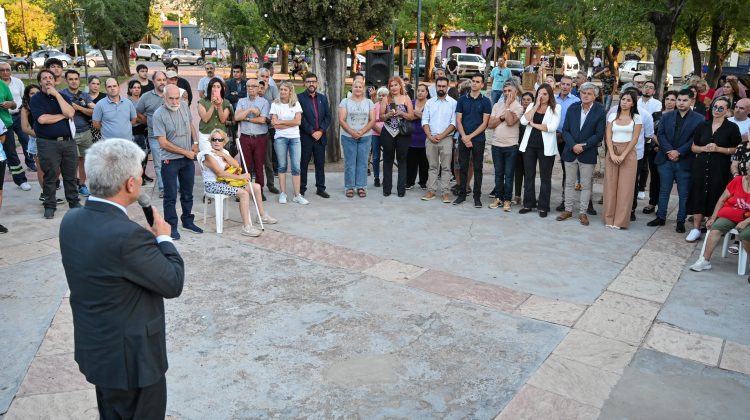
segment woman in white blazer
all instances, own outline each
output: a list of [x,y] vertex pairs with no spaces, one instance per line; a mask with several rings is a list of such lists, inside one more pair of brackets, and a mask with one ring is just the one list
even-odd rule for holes
[[[529,181],[524,183],[524,189],[523,206],[518,213],[524,214],[531,212],[534,207],[538,209],[540,217],[547,217],[550,207],[551,183],[552,172],[555,160],[558,153],[556,131],[560,123],[561,106],[555,102],[553,89],[550,85],[545,83],[537,88],[535,103],[529,106],[520,120],[521,124],[527,126],[519,150],[524,155],[524,178]],[[538,199],[535,193],[535,182],[537,162],[539,166],[541,183]]]

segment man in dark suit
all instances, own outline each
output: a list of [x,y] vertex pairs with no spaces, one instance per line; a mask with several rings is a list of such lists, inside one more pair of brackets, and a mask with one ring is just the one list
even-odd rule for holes
[[[579,87],[580,102],[573,104],[568,108],[562,134],[564,142],[564,148],[561,156],[567,172],[572,174],[579,173],[581,187],[579,213],[579,220],[582,225],[589,226],[589,221],[586,212],[591,205],[592,181],[594,169],[597,161],[597,149],[604,136],[606,124],[606,111],[601,103],[594,101],[598,96],[598,87],[592,83],[586,82]],[[565,185],[564,203],[565,209],[555,220],[562,221],[571,218],[573,214],[576,178],[571,176],[566,178]]]
[[676,232],[685,233],[686,206],[691,184],[691,169],[694,157],[691,147],[693,143],[693,132],[705,119],[702,115],[689,109],[694,95],[691,90],[684,89],[679,92],[676,103],[676,110],[663,114],[657,133],[657,137],[659,144],[659,150],[654,160],[660,177],[660,190],[657,217],[648,223],[648,226],[665,226],[669,198],[673,184],[676,180],[679,200],[676,228]]
[[168,367],[166,349],[164,307],[163,299],[181,295],[184,279],[183,261],[170,238],[170,225],[154,210],[154,222],[150,232],[128,218],[126,207],[136,201],[140,193],[143,152],[134,142],[120,139],[111,139],[97,143],[88,150],[85,164],[91,193],[84,207],[69,211],[62,220],[59,237],[62,260],[70,290],[70,303],[73,315],[76,362],[88,381],[95,385],[99,411],[101,419],[164,419],[166,407],[166,386],[165,373]]
[[327,198],[331,196],[326,192],[324,167],[325,159],[325,150],[327,142],[326,131],[331,121],[331,114],[327,96],[317,92],[318,82],[315,73],[306,73],[304,82],[306,90],[297,97],[303,112],[300,129],[301,143],[301,156],[300,169],[301,173],[300,184],[300,192],[304,195],[307,188],[307,177],[309,161],[314,158],[316,185],[316,193],[323,198]]

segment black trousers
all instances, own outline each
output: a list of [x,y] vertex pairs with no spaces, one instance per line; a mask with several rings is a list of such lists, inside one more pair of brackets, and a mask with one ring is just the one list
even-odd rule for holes
[[301,138],[300,185],[300,191],[303,195],[307,189],[308,168],[310,160],[314,158],[315,172],[315,183],[317,191],[325,191],[325,174],[324,170],[325,158],[325,147],[322,137],[320,141],[316,141],[310,136],[303,134]]
[[43,182],[43,192],[45,196],[44,208],[56,209],[56,184],[57,178],[55,175],[60,170],[62,176],[66,201],[71,205],[79,202],[78,188],[77,183],[77,173],[78,153],[76,144],[74,139],[60,141],[41,138],[37,138],[37,144],[38,154],[41,168],[46,175]]
[[649,150],[647,149],[645,158],[646,158],[650,174],[649,187],[649,205],[655,206],[658,205],[660,188],[660,177],[657,166],[655,163],[655,158],[658,152],[657,148],[652,148]]
[[474,198],[480,198],[481,194],[483,161],[485,146],[485,141],[478,142],[474,141],[472,148],[467,148],[461,140],[458,145],[459,160],[461,179],[459,195],[465,197],[467,189],[468,170],[470,157],[473,163],[473,174],[474,178],[473,193]]
[[147,420],[163,420],[165,417],[167,398],[166,379],[163,375],[160,381],[147,387],[124,390],[113,389],[96,386],[96,393],[99,415],[102,420],[140,419]]
[[386,129],[382,129],[380,139],[383,153],[382,157],[383,163],[383,175],[382,186],[384,195],[392,193],[392,177],[394,156],[398,164],[397,189],[398,194],[405,194],[405,190],[408,167],[407,159],[409,147],[411,140],[411,136],[399,135],[393,137]]
[[[635,211],[637,207],[637,198],[639,190],[639,187],[642,183],[645,184],[645,180],[643,178],[643,169],[648,167],[647,160],[645,156],[643,158],[637,161],[637,169],[636,174],[634,196],[631,211]],[[646,178],[648,175],[648,171],[646,168]]]
[[514,195],[519,197],[523,196],[522,189],[525,174],[524,161],[524,154],[519,151],[516,155],[514,182],[515,186],[514,191]]
[[406,185],[413,186],[417,179],[417,174],[419,177],[419,185],[423,187],[427,185],[429,165],[426,155],[426,148],[409,147],[407,155],[407,178]]
[[[527,147],[524,153],[524,187],[523,208],[537,208],[541,211],[550,211],[551,180],[553,168],[556,156],[545,156],[542,148],[537,148]],[[537,164],[539,165],[540,179],[540,187],[538,199],[535,192],[535,184]]]

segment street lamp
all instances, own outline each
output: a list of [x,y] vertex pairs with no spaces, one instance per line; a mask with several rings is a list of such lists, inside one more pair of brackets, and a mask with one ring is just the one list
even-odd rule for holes
[[[417,27],[416,46],[415,69],[415,79],[414,86],[416,92],[416,88],[419,84],[419,68],[420,54],[421,32],[421,23],[422,1],[418,0],[417,9],[418,7],[417,20]],[[427,66],[425,62],[425,70],[427,70]]]
[[86,80],[88,80],[88,65],[86,57],[85,44],[82,42],[83,38],[83,27],[82,16],[85,9],[79,8],[74,8],[73,11],[75,14],[78,22],[79,36],[79,42],[81,46],[81,52],[83,59],[85,75]]

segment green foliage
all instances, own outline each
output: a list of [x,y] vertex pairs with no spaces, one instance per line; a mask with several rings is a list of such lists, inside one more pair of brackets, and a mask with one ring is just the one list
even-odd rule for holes
[[254,47],[259,56],[263,55],[261,49],[270,45],[272,38],[272,32],[265,19],[261,17],[257,3],[253,1],[247,1],[239,2],[235,0],[199,0],[194,9],[195,16],[202,31],[223,37],[231,50],[238,51],[247,46]]
[[165,50],[174,47],[174,41],[172,33],[167,31],[165,31],[161,34],[160,43],[160,44]]
[[5,8],[7,23],[8,38],[10,53],[20,53],[25,54],[32,50],[38,49],[42,44],[49,45],[56,45],[60,43],[60,39],[55,30],[55,24],[49,18],[48,14],[37,4],[26,1],[23,2],[23,15],[21,8],[21,2],[18,0],[5,0],[0,2],[0,4]]

